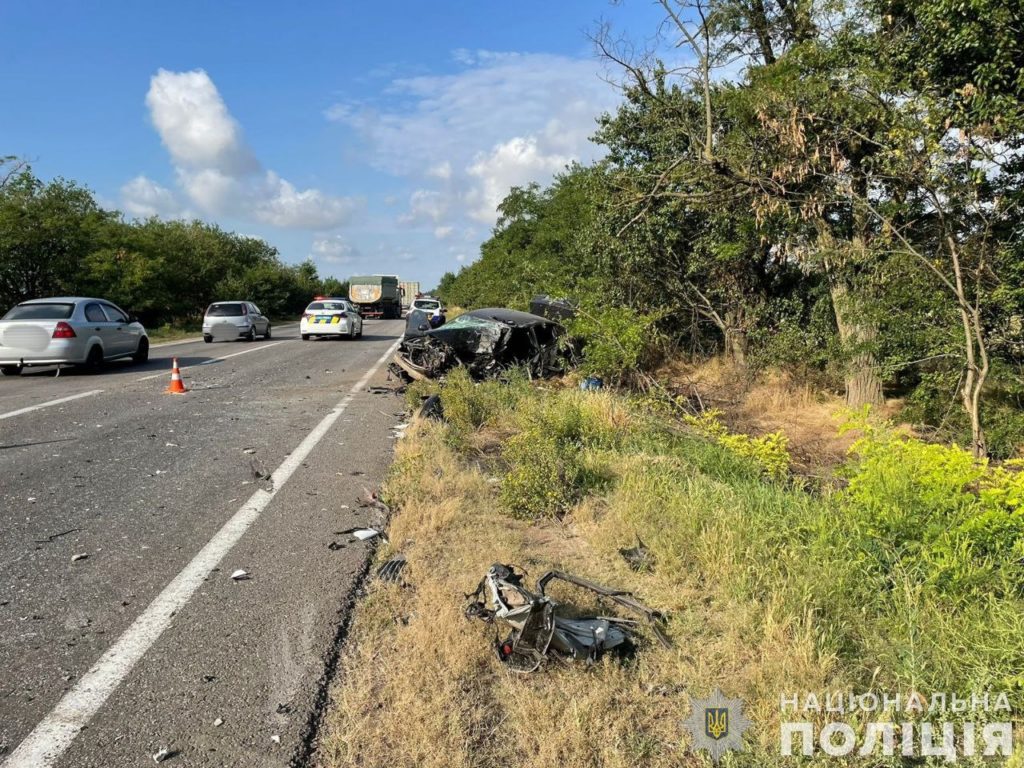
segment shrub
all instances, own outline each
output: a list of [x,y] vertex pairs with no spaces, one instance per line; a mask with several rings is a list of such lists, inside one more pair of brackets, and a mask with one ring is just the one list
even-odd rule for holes
[[583,374],[600,376],[610,381],[626,381],[654,360],[659,338],[655,325],[661,316],[654,314],[641,314],[627,307],[602,305],[598,307],[584,307],[570,325],[570,334],[583,340],[583,362],[580,369]]
[[843,495],[850,533],[863,543],[861,548],[887,575],[899,569],[953,597],[964,598],[992,593],[1004,595],[1020,593],[1024,550],[1024,477],[1013,464],[996,469],[959,447],[928,444],[896,434],[889,426],[873,427],[859,423],[865,434],[851,447],[853,458],[848,468],[849,485]]
[[688,415],[684,416],[685,422],[700,434],[718,443],[737,455],[753,460],[771,480],[784,480],[789,472],[791,458],[788,449],[788,438],[781,432],[776,432],[757,437],[739,433],[735,434],[729,433],[726,427],[721,422],[722,413],[718,410],[708,410],[696,416]]

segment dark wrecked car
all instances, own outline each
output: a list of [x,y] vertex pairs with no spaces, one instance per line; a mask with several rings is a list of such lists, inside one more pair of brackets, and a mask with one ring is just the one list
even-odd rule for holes
[[523,312],[501,308],[487,308],[470,311],[434,330],[427,330],[420,325],[408,330],[393,361],[394,366],[402,373],[415,380],[441,377],[454,368],[463,365],[474,380],[495,377],[508,368],[524,366],[531,376],[540,378],[561,373],[564,369],[565,360],[558,341],[565,333],[563,326],[553,320]]

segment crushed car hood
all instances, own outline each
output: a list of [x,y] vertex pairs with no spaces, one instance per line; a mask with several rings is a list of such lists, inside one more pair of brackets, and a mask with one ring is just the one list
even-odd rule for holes
[[543,377],[560,373],[564,367],[558,341],[565,329],[554,321],[528,313],[502,308],[485,308],[471,311],[457,317],[441,327],[403,340],[394,362],[406,374],[415,379],[440,377],[456,366],[465,366],[474,379],[490,378],[511,367],[525,366],[532,376]]

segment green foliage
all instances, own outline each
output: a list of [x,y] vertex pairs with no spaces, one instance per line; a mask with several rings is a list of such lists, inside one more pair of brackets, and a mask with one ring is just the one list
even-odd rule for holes
[[631,376],[644,369],[651,360],[656,358],[659,344],[659,335],[656,328],[659,315],[643,315],[626,307],[606,305],[583,306],[570,325],[570,335],[583,341],[583,363],[580,369],[584,374],[601,376],[609,381],[629,381]]
[[311,261],[295,266],[283,264],[274,248],[262,240],[236,235],[199,221],[124,221],[118,213],[101,210],[88,190],[60,178],[44,184],[26,166],[0,184],[0,314],[19,301],[57,294],[99,295],[117,303],[154,327],[167,323],[179,325],[197,321],[211,301],[229,299],[251,300],[272,317],[295,315],[321,290],[342,291],[345,286],[337,281],[321,282]]
[[727,428],[721,421],[722,411],[712,409],[697,415],[686,415],[683,420],[698,433],[716,442],[738,456],[753,460],[766,476],[777,481],[783,480],[788,476],[791,460],[788,448],[788,439],[781,431],[755,437],[740,433],[730,433]]
[[877,428],[859,420],[853,424],[865,434],[852,447],[853,459],[848,470],[849,484],[843,496],[850,536],[859,543],[870,564],[890,578],[899,569],[957,599],[989,593],[1012,595],[1021,593],[1024,570],[1020,565],[1024,556],[1024,476],[1016,468],[993,467],[960,448],[926,443],[901,436],[888,427]]

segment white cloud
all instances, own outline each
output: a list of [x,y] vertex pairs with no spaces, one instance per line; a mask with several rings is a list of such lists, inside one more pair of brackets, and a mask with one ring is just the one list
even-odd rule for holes
[[312,254],[323,262],[333,264],[348,264],[358,259],[361,255],[357,249],[340,236],[336,235],[329,237],[320,237],[313,240],[312,247]]
[[398,217],[400,222],[406,224],[432,223],[436,225],[443,219],[448,212],[451,202],[447,195],[437,191],[425,189],[417,189],[409,196],[409,212]]
[[447,206],[439,218],[425,217],[411,205],[403,220],[435,225],[470,221],[490,224],[496,220],[495,206],[514,184],[547,183],[553,174],[573,160],[590,161],[601,151],[587,139],[596,130],[596,117],[618,103],[618,91],[599,77],[600,65],[594,60],[547,54],[501,53],[459,50],[452,55],[463,70],[454,74],[393,79],[382,101],[371,103],[340,103],[327,110],[326,118],[353,128],[367,144],[369,161],[376,167],[394,175],[415,179],[430,187]]
[[437,239],[441,240],[449,238],[454,232],[454,227],[450,226],[439,226],[434,228],[434,234]]
[[466,198],[471,207],[468,215],[483,223],[493,223],[497,206],[505,197],[512,186],[524,186],[531,181],[548,178],[571,162],[574,157],[545,151],[540,148],[537,137],[533,136],[527,138],[517,137],[496,146],[488,154],[481,153],[467,169],[467,173],[479,181],[479,185]]
[[181,188],[196,207],[206,214],[238,216],[280,228],[331,229],[349,221],[358,205],[353,199],[332,196],[315,189],[300,190],[271,170],[264,169],[244,140],[241,127],[231,115],[216,86],[205,71],[173,72],[161,69],[152,77],[146,100],[153,124],[170,155]]
[[181,218],[187,216],[187,212],[183,208],[173,192],[143,175],[139,175],[120,187],[121,206],[130,216],[140,218],[147,218],[155,216],[166,218]]

